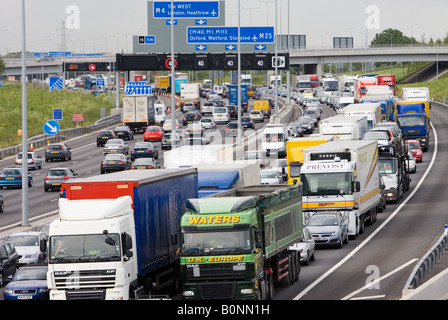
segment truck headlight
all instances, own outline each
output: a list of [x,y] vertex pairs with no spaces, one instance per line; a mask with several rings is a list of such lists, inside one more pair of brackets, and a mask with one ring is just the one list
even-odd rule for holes
[[191,291],[187,290],[189,291],[184,291],[183,290],[182,295],[186,297],[191,297],[195,295],[194,292],[195,291]]
[[254,292],[254,290],[250,288],[251,289],[241,289],[241,294],[253,294]]

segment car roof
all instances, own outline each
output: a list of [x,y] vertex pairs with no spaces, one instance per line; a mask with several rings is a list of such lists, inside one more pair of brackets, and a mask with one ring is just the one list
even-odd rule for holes
[[10,237],[12,236],[29,235],[35,235],[44,234],[43,232],[37,231],[23,231],[15,233],[9,235]]

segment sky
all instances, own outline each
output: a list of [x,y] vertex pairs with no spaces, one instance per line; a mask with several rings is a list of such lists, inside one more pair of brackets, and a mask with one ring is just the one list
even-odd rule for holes
[[[132,35],[143,35],[147,33],[147,0],[4,0],[0,0],[0,54],[22,51],[22,1],[25,3],[26,50],[34,52],[62,51],[65,42],[65,50],[79,53],[118,52],[132,52]],[[289,29],[290,34],[306,35],[307,48],[331,48],[333,37],[353,37],[355,47],[364,47],[366,43],[366,33],[368,44],[374,38],[375,34],[389,28],[401,30],[405,35],[419,40],[424,36],[425,40],[443,38],[448,31],[448,24],[445,16],[448,9],[448,0],[321,0],[317,1],[289,0],[277,0],[278,25],[277,32],[287,34]],[[238,26],[238,1],[240,4],[241,26],[275,26],[275,0],[225,0],[226,26]]]

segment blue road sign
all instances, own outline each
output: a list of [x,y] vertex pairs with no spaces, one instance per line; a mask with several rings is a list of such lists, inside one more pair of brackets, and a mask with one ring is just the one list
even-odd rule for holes
[[104,92],[105,90],[105,80],[102,78],[97,78],[96,83],[96,91],[99,92]]
[[196,45],[196,50],[199,51],[206,51],[207,49],[207,45]]
[[236,45],[226,45],[225,48],[225,50],[230,51],[234,51],[238,48],[237,47]]
[[[219,18],[219,1],[175,1],[174,4],[174,18],[186,19],[187,18],[195,18],[199,19],[204,18]],[[167,1],[153,1],[153,9],[154,19],[165,19],[171,17],[171,2]]]
[[[190,27],[187,27],[187,44],[204,44],[227,43],[238,43],[238,27],[226,27],[222,26],[210,27],[199,27],[194,26]],[[240,43],[253,43],[257,44],[264,43],[274,43],[275,41],[274,27],[241,27],[240,36]]]
[[201,20],[195,20],[195,24],[198,25],[203,26],[207,25],[207,20],[203,19],[199,19]]
[[53,108],[53,120],[63,120],[63,109],[59,108],[55,108],[54,110]]
[[54,135],[58,133],[60,129],[60,126],[58,122],[54,120],[49,120],[44,124],[43,129],[45,133],[46,134],[50,135]]
[[146,84],[146,82],[127,82],[125,88],[125,95],[151,95],[152,93],[152,87]]
[[153,36],[145,36],[145,43],[148,44],[155,44],[156,42],[156,36],[152,35]]
[[[166,25],[171,26],[171,18],[170,20],[166,20]],[[173,25],[178,25],[178,21],[174,19],[173,20]]]
[[55,89],[62,90],[64,86],[63,78],[61,77],[50,77],[49,84],[50,91],[53,92]]

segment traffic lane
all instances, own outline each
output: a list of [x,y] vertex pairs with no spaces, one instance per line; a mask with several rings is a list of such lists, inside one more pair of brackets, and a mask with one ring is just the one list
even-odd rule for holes
[[[365,234],[359,236],[341,249],[333,251],[340,252],[340,256],[321,267],[320,259],[332,259],[326,255],[329,251],[318,250],[316,260],[308,267],[302,268],[301,280],[295,287],[302,300],[326,300],[341,299],[347,297],[351,299],[371,297],[378,299],[398,299],[401,295],[401,291],[413,267],[417,261],[415,259],[424,255],[440,236],[447,216],[440,213],[443,208],[445,187],[441,188],[437,202],[440,207],[434,215],[432,209],[429,217],[422,222],[422,212],[427,212],[429,208],[435,207],[433,197],[436,193],[427,186],[433,185],[436,191],[445,181],[425,181],[416,193],[387,225],[381,225],[388,218],[413,191],[428,166],[434,150],[432,146],[429,152],[424,154],[424,162],[417,165],[417,174],[412,174],[411,188],[397,204],[388,204],[386,211],[378,214],[378,220],[373,226],[366,228]],[[314,282],[326,272],[335,266],[368,237],[374,232],[378,233],[358,251],[350,255],[344,263],[314,286]],[[357,290],[365,286],[368,281],[372,280],[390,274],[371,290],[363,290],[355,295],[351,295]],[[294,299],[292,291],[283,295],[287,299]],[[442,164],[442,173],[447,173]],[[312,289],[308,288],[309,284],[313,284]],[[438,158],[447,158],[439,154]]]

